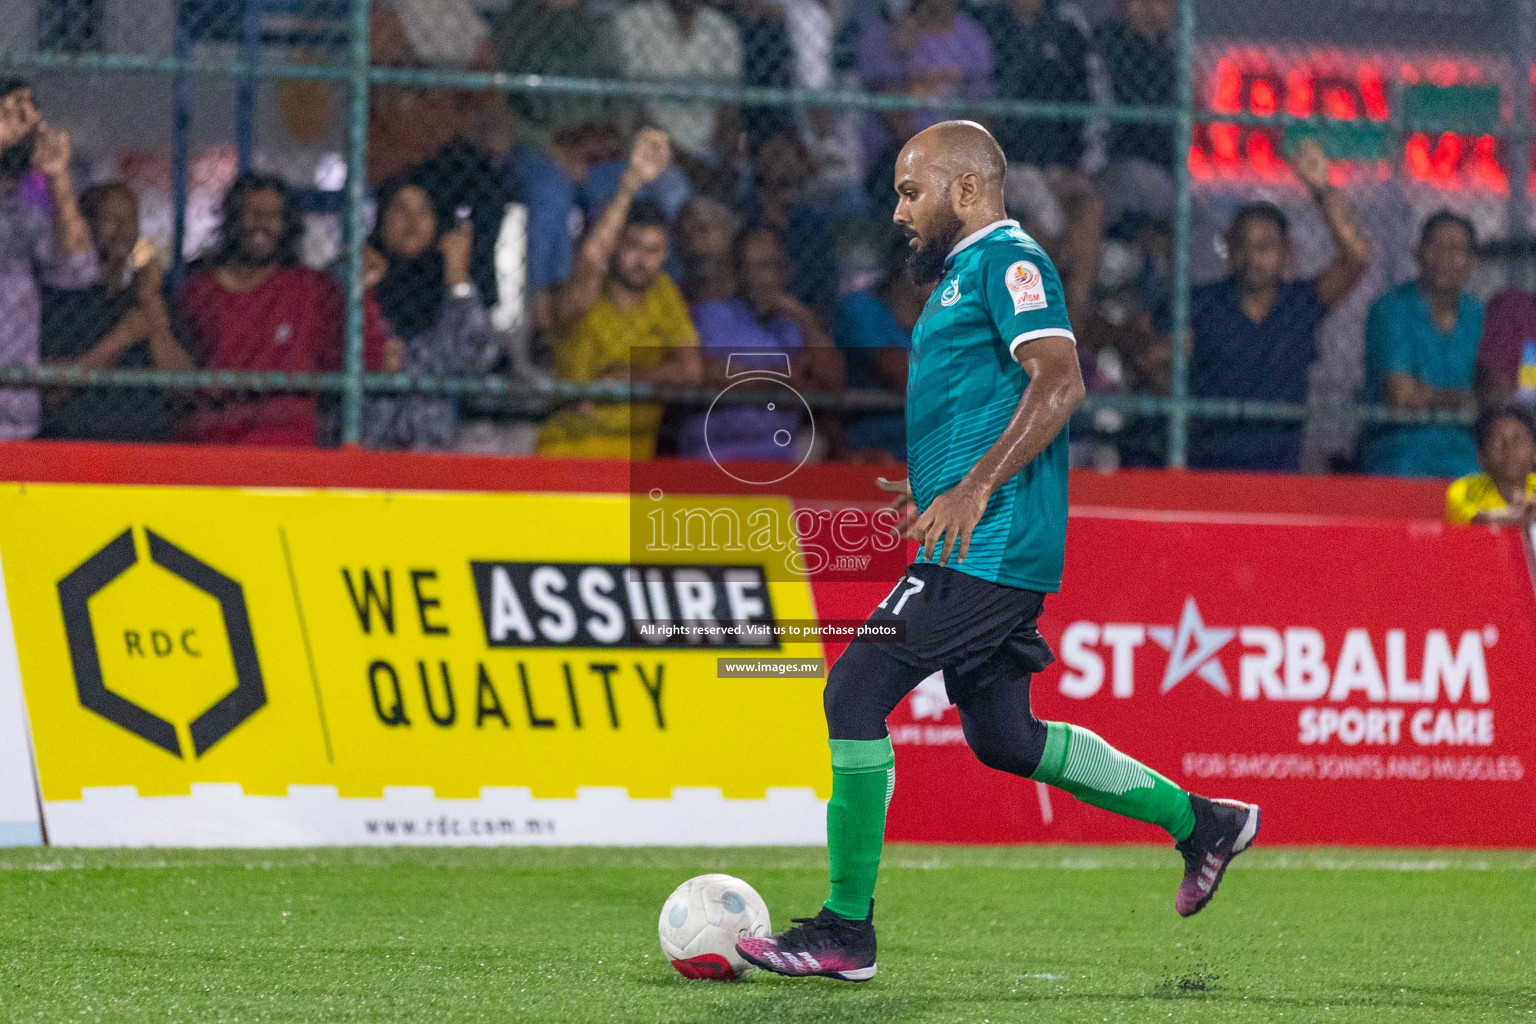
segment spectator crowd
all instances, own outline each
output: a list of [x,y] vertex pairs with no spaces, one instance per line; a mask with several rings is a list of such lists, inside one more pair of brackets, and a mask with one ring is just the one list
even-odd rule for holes
[[[1174,0],[1121,0],[1115,15],[1094,26],[1067,0],[512,0],[488,22],[468,0],[378,0],[371,37],[376,65],[677,83],[897,93],[930,101],[910,110],[740,105],[639,91],[634,98],[377,86],[371,90],[367,177],[374,213],[365,253],[364,368],[434,378],[545,374],[557,381],[721,390],[773,378],[801,392],[905,392],[907,340],[929,294],[903,271],[908,250],[889,222],[894,154],[912,133],[987,99],[1170,107],[1176,100]],[[0,365],[326,372],[343,366],[345,293],[337,269],[303,265],[303,194],[274,174],[243,172],[227,189],[217,240],[176,277],[140,235],[138,196],[119,180],[75,191],[68,134],[46,123],[24,80],[0,82]],[[983,116],[1009,158],[1007,208],[1059,265],[1091,392],[1166,396],[1170,392],[1175,137],[1168,123]],[[1415,252],[1419,275],[1378,297],[1365,324],[1363,401],[1402,411],[1488,412],[1474,433],[1455,423],[1369,422],[1358,439],[1358,469],[1390,475],[1462,477],[1498,461],[1502,475],[1467,499],[1484,515],[1494,497],[1514,487],[1519,403],[1536,401],[1536,295],[1510,290],[1485,305],[1467,290],[1479,242],[1472,221],[1443,210],[1425,220]],[[362,413],[362,443],[376,449],[533,451],[563,457],[904,460],[903,417],[893,407],[818,416],[816,431],[802,431],[808,410],[752,400],[717,406],[577,401],[558,406],[533,430],[464,399],[410,393],[369,395]],[[1292,215],[1269,201],[1241,206],[1223,232],[1227,274],[1191,294],[1190,393],[1194,398],[1305,405],[1320,323],[1357,289],[1374,256],[1317,143],[1302,141],[1289,159],[1334,247],[1331,262],[1314,278],[1292,274]],[[337,403],[322,394],[56,386],[0,389],[0,436],[264,445],[335,444]],[[1297,471],[1303,430],[1298,419],[1194,417],[1188,457],[1194,468]],[[506,282],[500,243],[510,203],[522,209],[522,330],[515,345],[491,321]],[[1162,465],[1162,423],[1129,421],[1114,426],[1119,464]]]

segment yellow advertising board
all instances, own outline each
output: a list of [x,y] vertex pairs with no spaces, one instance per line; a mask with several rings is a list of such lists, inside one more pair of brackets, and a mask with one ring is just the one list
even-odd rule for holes
[[[426,788],[436,800],[476,800],[488,788],[523,789],[525,801],[573,801],[584,788],[622,789],[630,800],[668,800],[678,788],[715,789],[724,800],[764,800],[772,790],[803,789],[824,800],[830,790],[819,679],[718,679],[717,658],[760,650],[764,641],[670,636],[642,628],[682,609],[691,618],[762,624],[816,617],[804,580],[778,580],[744,557],[631,565],[627,495],[321,492],[68,485],[4,485],[0,490],[0,554],[45,811],[111,787],[132,787],[139,799],[195,796],[201,786],[233,783],[245,797],[286,797],[292,787],[331,787],[337,799],[380,799],[399,787]],[[820,657],[821,644],[773,638],[774,655]]]

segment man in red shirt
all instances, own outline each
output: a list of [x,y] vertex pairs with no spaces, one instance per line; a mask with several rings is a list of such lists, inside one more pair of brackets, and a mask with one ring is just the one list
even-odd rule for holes
[[1523,290],[1512,288],[1499,292],[1487,304],[1475,370],[1475,391],[1483,409],[1499,408],[1513,401],[1529,404],[1536,401],[1536,297]]
[[[221,232],[215,249],[192,266],[180,303],[191,349],[207,369],[302,372],[338,371],[344,363],[344,291],[330,276],[298,264],[298,250],[303,228],[301,216],[287,183],[273,175],[249,171],[235,178],[224,200]],[[206,443],[309,447],[315,444],[320,411],[315,394],[248,393],[222,394],[202,404],[189,421],[189,439]],[[387,331],[371,294],[365,297],[364,364],[370,370],[384,369]]]

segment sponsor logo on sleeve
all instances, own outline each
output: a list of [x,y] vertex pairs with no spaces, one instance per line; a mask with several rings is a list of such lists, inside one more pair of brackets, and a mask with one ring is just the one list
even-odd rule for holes
[[1047,300],[1043,279],[1038,267],[1031,261],[1016,261],[1005,271],[1005,284],[1012,299],[1015,313],[1046,308]]

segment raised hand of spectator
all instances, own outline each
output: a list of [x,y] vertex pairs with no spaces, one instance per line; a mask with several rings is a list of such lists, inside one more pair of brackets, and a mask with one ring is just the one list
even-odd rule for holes
[[581,319],[598,299],[610,262],[639,189],[657,178],[671,163],[671,143],[667,133],[647,127],[638,133],[626,166],[613,197],[586,234],[570,276],[554,297],[554,318],[557,332],[571,328]]
[[[92,244],[89,231],[79,211],[69,171],[72,151],[68,134],[51,128],[45,122],[37,121],[37,137],[32,158],[32,167],[47,179],[55,206],[54,227],[54,241],[57,254],[82,254],[91,251]],[[32,106],[29,98],[22,107],[30,111]]]
[[663,173],[671,162],[671,143],[667,134],[655,128],[645,128],[639,132],[631,151],[625,175],[636,189],[653,181]]
[[8,147],[30,133],[40,123],[40,115],[31,102],[29,91],[19,88],[6,96],[0,103],[0,148]]
[[453,288],[470,281],[470,261],[473,237],[471,222],[466,219],[452,229],[444,233],[439,241],[438,246],[444,257],[444,272],[445,282],[448,287]]
[[33,155],[32,164],[33,168],[47,178],[55,181],[67,175],[72,152],[68,132],[54,130],[44,122],[39,128],[37,140]]
[[1303,139],[1290,163],[1295,172],[1311,193],[1327,225],[1336,250],[1334,258],[1318,278],[1317,293],[1325,307],[1331,308],[1343,300],[1359,281],[1371,257],[1370,245],[1361,234],[1342,196],[1329,185],[1329,162],[1315,139]]
[[1308,138],[1300,142],[1290,164],[1296,174],[1311,191],[1316,192],[1326,188],[1329,183],[1329,162],[1318,143],[1314,139]]

